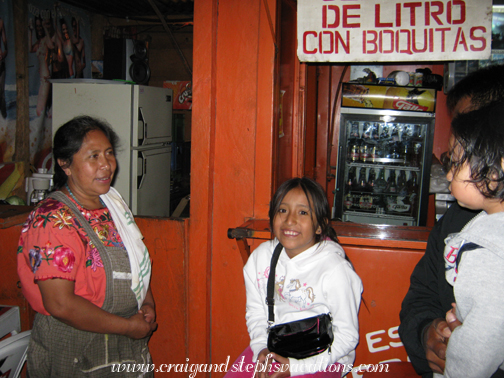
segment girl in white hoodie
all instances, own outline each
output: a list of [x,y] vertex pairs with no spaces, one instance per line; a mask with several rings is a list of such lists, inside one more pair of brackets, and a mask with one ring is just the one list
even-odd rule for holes
[[[251,255],[244,269],[247,299],[246,318],[251,344],[238,359],[244,366],[256,362],[253,373],[241,372],[248,378],[267,378],[281,378],[291,376],[341,377],[351,370],[359,338],[358,327],[358,312],[361,299],[362,282],[345,256],[345,252],[337,242],[336,233],[330,225],[330,208],[325,194],[321,186],[309,178],[293,178],[283,183],[272,198],[269,211],[270,223],[275,239],[261,244]],[[319,354],[302,360],[284,357],[269,351],[267,347],[268,333],[268,307],[265,302],[271,259],[274,250],[279,242],[284,246],[276,266],[274,298],[275,324],[286,323],[330,312],[332,317],[333,342],[330,348]]]

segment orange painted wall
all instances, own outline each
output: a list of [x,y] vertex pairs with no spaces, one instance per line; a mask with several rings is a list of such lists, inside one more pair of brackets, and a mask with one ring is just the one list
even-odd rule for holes
[[18,284],[19,279],[17,273],[17,249],[19,237],[21,233],[22,225],[21,224],[0,230],[0,236],[2,267],[1,272],[2,278],[0,284],[0,305],[19,306],[20,310],[21,324],[21,330],[25,331],[30,329],[34,318],[34,313],[31,309],[27,301],[24,297]]
[[410,276],[416,264],[423,255],[425,243],[419,243],[419,250],[401,250],[386,248],[363,247],[356,245],[341,244],[354,265],[356,271],[362,280],[364,289],[363,300],[359,313],[359,328],[360,340],[356,352],[355,366],[362,364],[373,364],[385,361],[407,361],[407,354],[400,340],[397,329],[400,323],[399,316],[402,301],[409,287]]
[[149,341],[149,346],[154,364],[170,364],[185,363],[187,352],[187,332],[184,326],[187,322],[187,279],[188,275],[186,262],[187,258],[188,219],[173,219],[142,217],[134,218],[144,237],[144,241],[149,251],[152,263],[151,287],[156,304],[158,328]]
[[265,217],[272,190],[272,166],[274,105],[277,100],[274,89],[276,0],[195,0],[192,129],[191,186],[191,207],[188,264],[188,356],[193,363],[224,363],[228,355],[233,361],[249,343],[245,322],[245,293],[242,271],[243,264],[235,242],[227,238],[227,228],[241,224],[249,217]]

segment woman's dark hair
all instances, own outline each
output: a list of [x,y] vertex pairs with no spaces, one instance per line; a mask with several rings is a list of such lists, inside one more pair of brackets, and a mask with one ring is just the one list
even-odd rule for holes
[[325,193],[320,184],[309,178],[305,177],[302,178],[293,178],[282,183],[274,195],[270,203],[269,214],[270,226],[273,231],[273,222],[283,200],[287,193],[296,188],[301,188],[307,197],[310,209],[316,221],[314,225],[314,231],[320,226],[321,232],[320,234],[315,234],[315,243],[328,238],[338,243],[336,233],[330,224],[330,207]]
[[55,133],[53,147],[53,158],[55,170],[53,179],[54,183],[54,189],[57,190],[63,187],[67,181],[67,176],[60,165],[58,164],[58,160],[61,160],[65,166],[70,166],[73,160],[73,156],[79,151],[85,138],[90,131],[99,130],[103,132],[111,144],[115,153],[119,145],[119,139],[117,135],[106,121],[88,116],[78,116],[62,125]]
[[[470,164],[470,182],[474,183],[486,198],[498,198],[504,202],[504,172],[502,167],[504,156],[504,101],[496,101],[476,110],[460,114],[452,120],[452,131],[456,141],[450,152],[452,159],[451,164],[454,176],[466,162]],[[454,162],[454,155],[457,151],[460,155]],[[455,150],[458,144],[461,148],[460,152]]]

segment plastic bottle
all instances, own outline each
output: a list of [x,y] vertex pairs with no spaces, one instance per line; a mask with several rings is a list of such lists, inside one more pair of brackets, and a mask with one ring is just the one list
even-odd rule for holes
[[345,193],[349,193],[352,189],[354,179],[356,175],[356,169],[355,167],[351,167],[348,172],[348,174],[347,178],[345,182]]
[[396,179],[396,175],[394,170],[393,169],[390,173],[388,180],[387,191],[392,194],[396,194],[397,192],[397,186]]
[[385,180],[385,170],[383,169],[381,169],[377,180],[375,182],[374,189],[374,193],[375,193],[379,194],[384,192],[387,187],[387,183]]
[[397,179],[397,194],[398,192],[399,196],[404,196],[405,198],[408,194],[408,191],[406,179],[406,175],[404,171],[402,170],[401,170]]
[[376,181],[376,173],[374,169],[370,169],[368,177],[367,187],[369,192],[374,192],[374,189]]
[[371,159],[370,158],[370,146],[365,142],[367,141],[363,140],[360,146],[360,155],[359,157],[361,162],[365,163],[369,163]]
[[409,201],[411,205],[412,211],[413,216],[416,216],[416,213],[418,204],[419,196],[418,198],[419,189],[417,180],[417,176],[416,172],[412,171],[411,174],[409,188],[408,186]]
[[359,172],[358,187],[358,191],[362,192],[366,192],[367,190],[366,170],[366,168],[365,167],[361,167],[360,171]]

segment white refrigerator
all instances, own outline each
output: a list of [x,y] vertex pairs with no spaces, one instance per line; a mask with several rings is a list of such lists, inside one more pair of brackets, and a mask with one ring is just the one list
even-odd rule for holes
[[101,118],[109,123],[120,138],[120,146],[116,153],[118,166],[113,185],[121,194],[130,207],[134,215],[166,217],[170,215],[170,179],[172,127],[172,89],[118,83],[107,81],[103,83],[71,81],[59,81],[54,80],[53,85],[53,136],[59,127],[74,117],[80,115],[87,115]]

